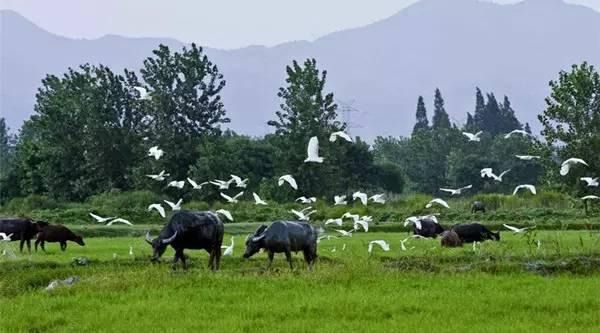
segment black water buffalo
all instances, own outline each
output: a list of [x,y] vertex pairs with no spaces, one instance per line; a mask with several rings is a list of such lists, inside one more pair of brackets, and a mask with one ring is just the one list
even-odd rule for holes
[[459,247],[463,245],[463,243],[459,236],[455,231],[451,230],[446,230],[448,231],[444,231],[441,235],[441,246],[444,247]]
[[471,213],[475,213],[480,212],[485,213],[486,211],[485,205],[483,202],[479,201],[475,201],[472,203],[471,212]]
[[461,240],[466,243],[471,243],[477,241],[493,240],[498,241],[500,240],[500,233],[498,232],[495,233],[491,231],[483,225],[478,223],[473,223],[469,224],[457,224],[450,229],[457,233]]
[[74,233],[69,229],[62,225],[47,225],[42,227],[37,237],[35,244],[35,250],[37,251],[39,244],[45,253],[45,242],[50,242],[48,243],[56,242],[60,243],[60,250],[65,251],[67,247],[67,241],[72,241],[80,245],[80,246],[84,246],[85,244],[81,236]]
[[284,253],[291,269],[293,269],[291,257],[291,252],[303,251],[304,258],[310,270],[317,257],[317,244],[318,232],[316,228],[305,222],[291,221],[275,221],[270,226],[262,225],[257,229],[254,235],[249,236],[246,242],[246,249],[243,258],[249,258],[261,249],[265,249],[268,253],[269,261],[267,269],[271,266],[273,259],[275,253]]
[[421,223],[421,229],[417,228],[416,224],[413,224],[413,231],[414,235],[418,235],[423,237],[432,238],[436,238],[440,234],[444,232],[444,228],[433,220],[429,218],[418,219]]
[[153,247],[153,253],[152,262],[158,261],[169,244],[175,250],[174,265],[181,259],[184,269],[187,269],[186,257],[183,253],[184,249],[204,249],[210,254],[209,261],[209,267],[213,270],[218,270],[221,256],[221,246],[223,241],[224,231],[224,225],[217,215],[211,212],[203,212],[177,211],[171,218],[169,223],[165,225],[157,238],[152,240],[148,232],[146,235],[146,241]]
[[6,219],[0,219],[0,232],[4,233],[8,235],[12,234],[11,239],[13,241],[20,241],[20,252],[24,251],[23,250],[23,246],[26,242],[29,253],[31,249],[31,239],[40,231],[42,227],[49,225],[47,222],[39,221],[35,222],[29,219],[11,218]]

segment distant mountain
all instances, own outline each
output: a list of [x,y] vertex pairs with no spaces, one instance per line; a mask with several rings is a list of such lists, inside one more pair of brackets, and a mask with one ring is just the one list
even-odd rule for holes
[[[411,132],[418,95],[425,95],[430,117],[434,88],[439,87],[443,93],[448,111],[455,122],[465,122],[467,112],[473,112],[475,87],[501,95],[508,95],[520,119],[538,127],[536,117],[544,108],[544,97],[548,95],[548,81],[556,77],[558,71],[585,60],[595,65],[600,65],[600,13],[585,7],[566,4],[559,0],[527,0],[514,5],[501,5],[473,0],[422,0],[387,19],[362,27],[330,34],[313,42],[292,42],[272,47],[255,46],[234,50],[205,49],[212,61],[219,66],[227,81],[223,96],[233,129],[242,133],[257,135],[268,132],[267,122],[278,108],[277,88],[285,82],[285,66],[295,59],[316,58],[320,67],[328,70],[328,87],[341,101],[355,101],[353,106],[361,111],[351,113],[352,133],[370,139],[377,135],[404,135]],[[142,62],[160,42],[178,49],[184,44],[175,40],[110,36],[92,40],[79,40],[60,37],[44,31],[14,12],[2,10],[0,36],[0,111],[14,129],[32,113],[35,92],[46,72],[58,74],[82,63],[102,63],[119,72],[123,68],[138,69]]]

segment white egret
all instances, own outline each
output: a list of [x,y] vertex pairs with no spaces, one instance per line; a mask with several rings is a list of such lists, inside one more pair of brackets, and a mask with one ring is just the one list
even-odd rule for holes
[[593,195],[587,195],[589,196],[585,196],[581,198],[583,201],[592,200],[599,200],[600,198],[600,197]]
[[346,199],[346,195],[340,195],[342,196],[335,195],[334,198],[334,205],[346,205],[347,203]]
[[232,214],[227,210],[223,209],[220,209],[215,211],[216,214],[220,214],[226,217],[228,220],[233,221],[234,221]]
[[241,177],[231,174],[231,181],[235,182],[237,188],[246,188],[247,186],[248,178],[244,179],[241,178]]
[[172,187],[180,189],[184,189],[183,188],[185,185],[185,181],[172,181],[168,183],[167,187]]
[[132,87],[139,93],[139,99],[142,100],[149,100],[151,97],[147,90],[143,87],[139,86],[134,86],[136,87]]
[[340,218],[336,218],[338,219],[328,219],[325,223],[325,225],[334,224],[341,227],[343,223],[343,220]]
[[11,237],[13,236],[13,233],[9,234],[8,234],[1,232],[0,233],[0,241],[11,241]]
[[303,161],[305,162],[322,163],[324,159],[323,157],[318,156],[319,152],[319,144],[318,139],[315,135],[309,139],[309,141],[307,149],[307,158]]
[[523,184],[525,185],[519,185],[514,189],[513,194],[514,195],[516,195],[518,191],[522,189],[526,189],[530,191],[531,193],[535,195],[537,194],[535,186],[527,184]]
[[530,161],[535,159],[539,159],[541,158],[540,156],[528,155],[516,155],[514,156],[521,160]]
[[419,218],[414,216],[412,216],[405,219],[404,226],[405,227],[407,227],[410,223],[414,224],[417,229],[419,230],[423,229],[422,228],[421,222]]
[[329,140],[330,142],[334,142],[336,141],[338,137],[345,140],[349,142],[352,142],[352,140],[350,136],[346,133],[342,131],[337,131],[339,132],[334,132],[330,135]]
[[359,219],[354,221],[354,229],[358,231],[358,227],[359,225],[363,228],[365,232],[368,232],[369,226],[369,224],[367,220],[361,219]]
[[244,193],[245,192],[241,192],[237,194],[233,197],[231,197],[221,192],[220,193],[221,197],[223,197],[229,203],[236,203],[238,202],[238,198],[242,196]]
[[503,178],[504,174],[505,175],[512,170],[510,169],[504,171],[499,175],[495,175],[492,170],[492,168],[485,168],[480,171],[482,179],[483,178],[490,178],[498,182],[502,182]]
[[463,132],[461,133],[469,139],[469,141],[475,142],[479,142],[480,140],[480,135],[484,132],[480,131],[474,134],[467,132]]
[[229,189],[229,187],[232,182],[232,180],[226,181],[216,179],[208,182],[218,187],[218,189],[222,190]]
[[390,244],[383,240],[375,240],[369,242],[368,251],[370,253],[372,252],[373,248],[374,245],[378,245],[384,252],[390,251]]
[[369,196],[369,200],[371,200],[375,203],[384,204],[386,203],[385,196],[384,194],[376,194],[370,197]]
[[305,198],[307,197],[304,196],[302,196],[298,198],[294,201],[298,202],[298,201],[303,204],[311,204],[316,202],[317,201],[316,197]]
[[163,200],[165,203],[171,207],[172,211],[176,211],[181,210],[181,204],[183,203],[183,199],[179,199],[176,204],[172,202],[167,200]]
[[253,196],[256,205],[267,205],[267,201],[266,203],[263,199],[261,199],[257,193],[253,192]]
[[341,237],[352,237],[352,232],[355,230],[353,229],[347,231],[339,229],[334,230],[341,234]]
[[570,172],[571,167],[577,164],[582,164],[586,166],[590,166],[582,159],[576,158],[570,158],[566,160],[561,164],[560,175],[565,176]]
[[448,192],[449,193],[453,196],[462,194],[462,191],[473,188],[472,187],[472,185],[468,185],[457,189],[441,188],[440,187],[440,191]]
[[223,251],[223,256],[230,256],[233,254],[234,244],[234,238],[232,235],[231,240],[231,244],[228,246],[221,246],[221,249],[225,249],[224,253]]
[[94,214],[90,212],[89,215],[96,220],[96,222],[100,223],[104,223],[110,220],[116,218],[114,217],[102,217]]
[[315,210],[313,210],[309,212],[306,212],[311,209],[312,209],[312,207],[308,207],[304,209],[300,211],[299,211],[292,209],[289,211],[291,212],[297,216],[300,221],[309,221],[310,217],[309,219],[310,215],[311,215],[317,211]]
[[436,198],[432,200],[426,205],[426,208],[430,208],[434,205],[432,204],[437,204],[442,206],[446,208],[450,208],[447,202],[439,198]]
[[530,134],[523,130],[517,130],[519,129],[515,130],[514,130],[506,134],[504,137],[506,139],[510,138],[511,136],[516,134],[520,134],[524,136],[530,136]]
[[130,226],[134,225],[131,222],[122,218],[118,218],[111,221],[106,225],[109,226],[110,226],[116,223],[120,223],[125,224]]
[[151,156],[158,160],[164,155],[164,151],[163,150],[158,148],[158,146],[152,146],[148,151],[148,156]]
[[165,170],[162,170],[159,174],[153,175],[145,175],[148,177],[156,181],[164,181],[168,176],[169,178],[170,174],[165,172]]
[[503,224],[504,227],[514,232],[515,233],[524,233],[528,231],[530,229],[534,227],[531,227],[519,228],[505,224]]
[[199,184],[190,178],[187,178],[188,183],[192,186],[192,190],[201,190],[203,186],[209,184],[209,182],[203,182]]
[[154,209],[155,210],[164,218],[165,218],[166,214],[165,215],[165,210],[160,203],[156,203],[148,206],[147,210],[150,211]]
[[599,185],[598,177],[594,178],[590,177],[581,177],[580,180],[586,182],[588,187],[598,187]]
[[278,182],[278,186],[282,186],[285,181],[287,183],[295,190],[299,189],[295,180],[291,175],[287,174],[280,177],[279,176]]
[[359,191],[353,193],[353,200],[360,199],[360,200],[363,205],[367,205],[368,198],[367,194]]

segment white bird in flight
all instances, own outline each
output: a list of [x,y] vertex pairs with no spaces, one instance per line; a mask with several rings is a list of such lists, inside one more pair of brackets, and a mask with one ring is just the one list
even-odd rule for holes
[[165,210],[160,203],[156,203],[148,206],[147,210],[150,211],[154,209],[155,210],[164,218],[165,218],[166,214],[165,215]]
[[232,221],[234,220],[232,215],[228,210],[222,209],[220,209],[215,211],[216,214],[220,214],[224,216],[229,220]]
[[297,190],[298,188],[297,184],[295,180],[291,175],[287,174],[280,177],[279,176],[278,182],[278,186],[282,186],[284,183],[285,182],[289,184],[294,190]]
[[172,187],[180,189],[184,189],[183,188],[185,185],[185,181],[172,181],[168,183],[167,187]]
[[233,197],[231,197],[221,192],[220,193],[221,197],[223,197],[229,203],[236,203],[238,202],[238,198],[242,196],[244,193],[245,192],[241,192],[237,194]]
[[176,211],[181,210],[181,204],[183,203],[183,199],[179,199],[176,204],[172,202],[167,200],[163,200],[166,204],[170,206],[173,211]]
[[510,169],[504,171],[499,175],[495,175],[492,170],[492,168],[485,168],[480,171],[482,179],[483,178],[490,178],[498,182],[502,182],[503,178],[504,174],[505,175],[512,170]]
[[319,152],[319,146],[318,137],[314,136],[310,138],[307,149],[307,158],[303,161],[305,162],[322,163],[324,159],[323,157],[318,156]]
[[370,197],[369,196],[369,200],[371,200],[375,203],[384,204],[386,203],[385,196],[384,194],[376,194]]
[[231,244],[228,246],[221,246],[221,249],[225,249],[224,253],[223,251],[223,256],[230,256],[233,254],[234,244],[234,238],[232,235],[231,240]]
[[421,222],[419,218],[414,216],[411,216],[406,219],[404,223],[404,227],[407,227],[410,223],[414,224],[417,229],[419,230],[423,229],[422,228]]
[[368,232],[369,227],[368,220],[362,219],[363,218],[354,221],[354,229],[357,230],[359,229],[359,226],[361,226],[365,232]]
[[367,194],[359,191],[353,193],[353,200],[360,199],[360,200],[363,205],[367,205],[368,198]]
[[13,236],[13,233],[7,235],[6,233],[0,232],[0,241],[11,241],[11,237]]
[[253,191],[253,196],[256,205],[267,205],[267,202],[260,198],[258,194],[254,192]]
[[378,245],[384,252],[390,251],[390,244],[383,240],[375,240],[369,242],[368,251],[370,253],[372,252],[373,248],[374,245]]
[[171,175],[167,173],[163,169],[159,174],[155,175],[145,175],[148,177],[156,181],[163,181],[168,177]]
[[461,133],[469,139],[469,141],[476,142],[480,142],[480,135],[484,132],[480,131],[474,134],[467,132],[463,132]]
[[225,181],[217,179],[213,180],[208,182],[218,187],[218,189],[222,190],[229,189],[230,184],[234,181],[233,180]]
[[530,136],[530,134],[523,130],[517,130],[519,129],[515,130],[514,130],[506,134],[504,137],[506,139],[510,138],[511,136],[516,134],[520,134],[524,136]]
[[350,136],[346,133],[342,131],[337,131],[339,132],[334,132],[330,135],[329,140],[330,142],[334,142],[336,141],[338,137],[345,140],[349,142],[352,142],[352,140]]
[[307,197],[304,196],[302,196],[298,198],[294,201],[298,202],[298,201],[303,204],[311,204],[316,202],[317,201],[316,197],[305,198]]
[[133,88],[138,92],[140,96],[139,99],[142,100],[148,100],[152,97],[150,95],[145,88],[140,86],[137,86]]
[[504,227],[514,232],[515,233],[524,233],[528,230],[532,228],[531,227],[519,228],[505,224],[503,224]]
[[244,179],[241,178],[241,177],[231,174],[231,181],[235,182],[237,188],[246,188],[247,186],[248,178]]
[[590,177],[581,177],[580,180],[586,182],[588,187],[598,187],[599,185],[598,177],[594,178]]
[[448,192],[449,193],[453,196],[462,194],[462,191],[467,189],[471,189],[472,187],[472,185],[468,185],[461,188],[456,189],[440,188],[440,191]]
[[104,223],[110,220],[116,218],[114,217],[102,217],[94,214],[90,212],[89,215],[95,219],[97,223]]
[[118,218],[111,221],[106,225],[109,226],[110,226],[114,224],[115,223],[120,223],[125,224],[130,226],[134,225],[131,222],[122,218]]
[[328,219],[325,223],[325,225],[334,224],[340,227],[341,227],[343,223],[343,219],[342,218],[339,218],[335,219]]
[[158,148],[158,146],[152,146],[148,151],[148,156],[151,156],[158,160],[164,155],[164,151],[163,150]]
[[585,196],[581,198],[583,201],[592,200],[599,200],[600,198],[600,197],[593,195],[587,195],[589,196]]
[[188,183],[192,186],[192,190],[201,190],[203,186],[209,184],[209,182],[203,182],[199,184],[190,178],[187,178]]
[[307,211],[311,209],[313,207],[308,207],[304,209],[300,211],[299,211],[292,209],[289,211],[291,212],[297,216],[300,221],[309,221],[311,215],[317,211],[315,210],[313,210],[307,213]]
[[577,164],[582,164],[586,166],[590,166],[582,159],[576,158],[570,158],[566,160],[561,164],[560,175],[565,176],[570,172],[571,167]]
[[334,198],[334,205],[346,205],[347,203],[346,199],[346,195],[340,195],[342,196],[335,195]]
[[426,205],[426,208],[430,208],[434,205],[432,204],[437,204],[442,206],[446,208],[450,208],[447,202],[439,198],[436,198],[432,200]]
[[341,237],[352,237],[352,232],[355,230],[353,229],[347,231],[339,229],[336,229],[337,232],[341,234]]
[[516,155],[514,156],[521,160],[530,161],[536,159],[540,159],[540,156],[528,155]]
[[514,195],[516,195],[518,191],[522,189],[526,189],[530,191],[532,194],[537,195],[535,186],[527,184],[523,184],[525,185],[519,185],[514,189],[513,194]]

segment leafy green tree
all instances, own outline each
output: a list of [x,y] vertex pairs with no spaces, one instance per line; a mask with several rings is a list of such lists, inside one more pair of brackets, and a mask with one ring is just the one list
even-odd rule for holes
[[10,183],[9,179],[13,168],[14,158],[14,150],[15,140],[14,135],[11,135],[4,118],[0,116],[0,203],[3,203],[11,195],[12,191],[11,188],[15,185]]
[[476,88],[475,108],[473,116],[474,126],[473,130],[477,129],[478,131],[481,127],[480,126],[484,123],[485,113],[485,108],[486,106],[484,97],[479,87]]
[[407,147],[410,143],[410,138],[397,138],[389,136],[384,138],[380,136],[375,139],[373,146],[374,163],[381,164],[392,163],[398,165],[403,165],[407,156]]
[[[557,80],[550,81],[551,94],[546,99],[546,110],[538,118],[542,124],[542,134],[546,141],[545,147],[549,152],[556,153],[561,160],[573,157],[583,158],[589,164],[590,168],[574,168],[567,177],[554,178],[572,185],[578,184],[577,177],[584,175],[595,175],[600,174],[600,123],[600,75],[594,67],[585,62],[580,65],[573,65],[570,71],[561,71]],[[555,163],[547,164],[547,173],[556,174],[558,167]]]
[[416,116],[416,122],[413,129],[413,134],[418,132],[419,131],[428,130],[429,128],[429,122],[427,117],[427,113],[423,98],[422,96],[419,96],[417,105]]
[[445,109],[444,105],[445,103],[439,89],[436,89],[434,99],[434,114],[432,120],[432,127],[434,130],[447,129],[451,128],[449,117]]

